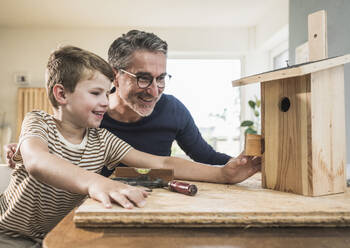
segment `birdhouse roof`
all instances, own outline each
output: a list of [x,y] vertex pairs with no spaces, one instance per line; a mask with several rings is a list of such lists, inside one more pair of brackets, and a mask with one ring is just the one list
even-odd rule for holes
[[307,74],[323,70],[341,65],[350,62],[350,54],[334,57],[317,61],[309,62],[295,65],[283,68],[276,70],[263,73],[241,78],[232,82],[233,87],[245,85],[253,83],[263,82],[280,79],[288,78]]

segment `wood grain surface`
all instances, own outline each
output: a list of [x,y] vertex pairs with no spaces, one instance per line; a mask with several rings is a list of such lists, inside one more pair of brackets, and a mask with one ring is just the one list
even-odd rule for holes
[[198,194],[193,197],[171,192],[164,189],[155,189],[148,199],[145,207],[128,210],[115,205],[110,209],[106,209],[98,202],[88,198],[75,212],[74,221],[78,227],[196,227],[261,227],[284,226],[350,226],[350,193],[348,189],[346,193],[320,197],[307,197],[299,195],[269,190],[261,188],[261,175],[259,174],[240,184],[230,185],[204,183],[196,183],[199,190]]
[[[301,194],[306,195],[312,195],[312,179],[311,168],[312,164],[311,143],[311,108],[310,99],[311,95],[310,84],[310,74],[307,75],[271,81],[264,83],[263,97],[264,101],[263,105],[264,113],[262,121],[264,124],[264,137],[265,145],[263,173],[265,178],[263,187],[276,190]],[[288,99],[290,102],[290,106],[287,112],[281,111],[282,99]]]
[[328,194],[334,192],[343,192],[346,187],[346,158],[345,111],[344,88],[344,66],[340,66],[317,72],[311,74],[311,104],[312,108],[311,112],[312,138],[312,165],[313,195],[319,195]]

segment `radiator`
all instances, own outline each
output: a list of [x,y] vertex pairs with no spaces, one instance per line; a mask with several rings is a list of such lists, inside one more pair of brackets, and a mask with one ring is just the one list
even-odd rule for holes
[[50,104],[46,93],[46,89],[44,88],[19,88],[18,90],[17,123],[17,138],[19,137],[21,129],[21,125],[23,120],[26,113],[31,111],[34,110],[42,110],[48,113],[52,114],[52,108]]

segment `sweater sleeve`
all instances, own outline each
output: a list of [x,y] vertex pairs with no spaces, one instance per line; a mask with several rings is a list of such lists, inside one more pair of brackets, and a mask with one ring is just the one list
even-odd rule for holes
[[178,144],[181,148],[189,157],[195,161],[208,164],[215,165],[222,165],[226,164],[231,157],[226,154],[217,152],[204,140],[189,111],[180,101],[177,101],[177,118],[179,128],[178,132],[176,136],[176,140]]

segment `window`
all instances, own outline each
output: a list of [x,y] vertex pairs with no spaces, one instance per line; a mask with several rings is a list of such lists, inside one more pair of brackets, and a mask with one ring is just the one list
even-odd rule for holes
[[[212,145],[215,150],[226,153],[232,156],[236,156],[240,151],[240,143],[239,139],[240,133],[240,105],[239,88],[233,88],[231,83],[233,79],[240,77],[241,69],[240,60],[218,60],[188,59],[169,59],[167,65],[167,71],[173,76],[170,83],[166,87],[165,93],[174,95],[186,106],[191,113],[204,138]],[[172,155],[182,155],[180,150],[175,144]]]
[[273,57],[273,69],[279,69],[287,66],[288,58],[289,60],[289,55],[288,50],[286,50],[277,55]]

